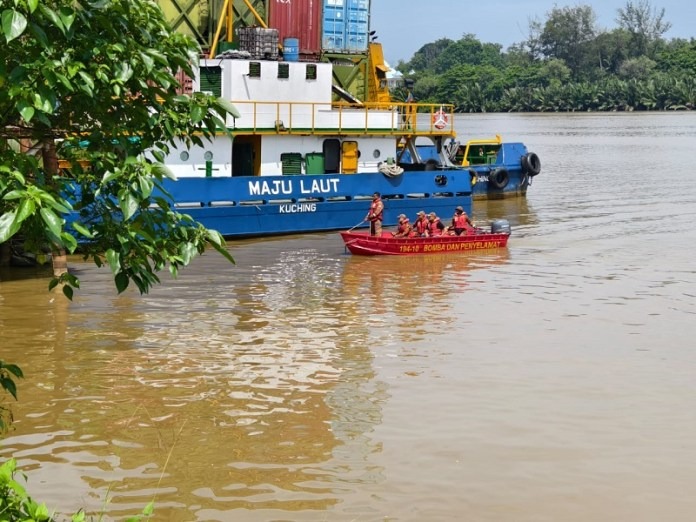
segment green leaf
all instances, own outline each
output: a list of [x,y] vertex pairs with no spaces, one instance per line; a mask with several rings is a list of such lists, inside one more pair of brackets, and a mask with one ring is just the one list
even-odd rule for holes
[[80,223],[75,221],[71,223],[72,228],[82,235],[87,238],[94,238],[94,236],[91,231],[84,226]]
[[102,179],[102,184],[105,184],[119,177],[120,177],[120,172],[110,172],[106,171]]
[[161,178],[161,177],[165,177],[172,180],[177,180],[176,175],[165,165],[161,163],[157,163],[152,165],[152,173],[157,176]]
[[23,101],[16,104],[20,114],[26,123],[29,123],[33,117],[35,112],[34,108]]
[[0,218],[0,244],[6,242],[18,232],[20,227],[19,223],[15,223],[16,210],[3,214]]
[[4,389],[10,393],[16,400],[17,398],[17,394],[16,385],[12,379],[8,377],[0,377],[0,387]]
[[72,301],[74,292],[72,287],[68,285],[64,285],[62,289],[62,291],[66,298],[67,298]]
[[44,222],[48,226],[49,230],[56,238],[60,237],[63,221],[53,210],[44,207],[40,209],[40,214]]
[[122,82],[127,82],[132,77],[134,72],[130,64],[126,62],[122,62],[115,68],[117,69],[116,74],[116,80]]
[[38,41],[44,48],[49,47],[49,41],[48,37],[43,29],[35,22],[30,22],[30,31],[33,35],[36,41]]
[[204,108],[198,105],[194,105],[191,109],[190,114],[190,118],[192,123],[196,124],[200,122],[203,118],[206,112]]
[[219,232],[215,230],[209,229],[207,232],[207,238],[209,242],[215,245],[222,246],[225,242],[223,237]]
[[51,197],[52,198],[41,198],[42,200],[46,200],[51,207],[55,210],[61,213],[68,213],[72,210],[72,206],[69,202],[65,201],[57,201]]
[[2,199],[10,201],[8,200],[20,199],[26,197],[27,192],[23,190],[15,190],[8,192]]
[[213,248],[224,257],[232,264],[236,264],[235,260],[234,259],[224,246],[214,243],[212,243]]
[[13,178],[23,185],[26,185],[26,180],[24,176],[18,171],[17,170],[13,170],[10,174]]
[[117,274],[120,270],[121,266],[120,263],[119,254],[112,249],[108,249],[105,254],[107,261],[113,274]]
[[193,243],[189,242],[183,245],[180,249],[180,253],[182,257],[183,263],[184,265],[188,265],[198,252],[196,247]]
[[48,7],[43,3],[39,5],[40,11],[65,35],[65,28],[60,18],[56,12],[52,9]]
[[70,81],[65,75],[58,72],[56,72],[56,76],[57,78],[63,85],[68,91],[73,92],[74,88]]
[[39,0],[27,0],[27,4],[31,13],[32,13],[37,9]]
[[27,20],[23,14],[16,11],[8,9],[2,12],[2,29],[7,43],[20,36],[26,28],[27,24]]
[[78,244],[76,239],[70,234],[66,232],[63,232],[60,237],[63,244],[70,254],[73,254],[77,248]]
[[33,199],[27,198],[22,201],[19,206],[17,212],[16,219],[19,225],[30,216],[34,214],[36,210],[36,205]]
[[154,65],[154,61],[151,57],[146,54],[142,52],[139,53],[139,54],[147,72],[149,72],[153,69]]
[[14,364],[4,364],[0,362],[0,368],[3,368],[14,375],[18,378],[23,378],[24,376],[22,371],[20,367]]
[[236,106],[228,100],[221,98],[216,98],[215,102],[213,103],[213,107],[217,109],[221,112],[229,114],[235,118],[240,118],[241,114]]
[[152,193],[154,186],[154,184],[151,179],[143,177],[139,177],[138,180],[140,190],[143,198],[148,198]]
[[123,272],[119,272],[115,277],[115,283],[119,294],[126,290],[129,285],[130,280],[127,275]]
[[78,74],[82,79],[84,83],[85,90],[90,94],[92,94],[94,87],[94,82],[91,76],[85,72],[83,71],[79,71]]
[[154,511],[154,501],[149,502],[142,511],[142,514],[146,517],[150,517],[153,515]]
[[33,94],[33,99],[34,107],[40,111],[49,114],[53,113],[53,105],[50,99],[41,93],[37,92]]
[[119,198],[119,205],[123,214],[124,220],[129,220],[135,213],[139,207],[139,203],[138,199],[133,196],[130,192],[126,192],[125,196]]
[[59,14],[60,19],[66,29],[69,30],[73,23],[75,19],[75,11],[67,7],[61,7]]

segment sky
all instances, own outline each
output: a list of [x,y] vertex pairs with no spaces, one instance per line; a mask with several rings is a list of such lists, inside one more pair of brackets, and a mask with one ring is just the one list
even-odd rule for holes
[[[547,18],[547,14],[556,6],[561,7],[583,5],[590,5],[597,15],[598,25],[606,30],[618,27],[615,21],[618,9],[626,6],[628,0],[597,0],[591,1],[575,0],[566,2],[562,0],[481,0],[477,1],[455,0],[371,0],[371,29],[376,31],[377,41],[381,43],[387,61],[394,66],[400,60],[408,61],[424,45],[442,38],[459,39],[465,34],[471,33],[482,42],[502,44],[504,50],[510,45],[528,39],[529,20],[537,19],[543,23]],[[696,0],[651,0],[649,5],[658,10],[665,8],[665,21],[671,22],[672,28],[665,34],[664,38],[696,38]]]

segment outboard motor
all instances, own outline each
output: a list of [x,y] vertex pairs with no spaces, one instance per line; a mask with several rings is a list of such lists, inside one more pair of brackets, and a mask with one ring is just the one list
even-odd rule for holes
[[498,233],[511,234],[511,229],[509,221],[505,219],[497,219],[491,222],[491,233],[495,234]]

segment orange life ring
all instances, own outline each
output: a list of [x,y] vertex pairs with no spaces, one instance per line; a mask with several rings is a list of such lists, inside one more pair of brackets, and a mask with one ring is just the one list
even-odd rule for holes
[[444,129],[448,124],[448,116],[441,108],[433,114],[432,119],[433,126],[438,129]]

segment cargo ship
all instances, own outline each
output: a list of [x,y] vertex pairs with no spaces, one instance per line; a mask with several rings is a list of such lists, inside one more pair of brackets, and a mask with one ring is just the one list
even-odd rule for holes
[[[384,225],[396,224],[398,214],[414,215],[421,210],[449,216],[458,205],[471,214],[472,190],[482,182],[483,174],[462,165],[467,153],[455,149],[454,107],[447,104],[426,104],[392,101],[387,85],[385,64],[381,46],[370,39],[368,0],[338,2],[304,0],[300,2],[271,2],[267,20],[249,4],[252,20],[242,24],[233,22],[232,2],[224,2],[208,53],[198,61],[194,77],[181,80],[185,90],[206,92],[228,100],[237,108],[212,142],[190,149],[182,142],[172,149],[164,161],[177,180],[164,183],[177,208],[229,238],[323,231],[362,227],[373,194],[379,191],[385,204]],[[500,143],[499,155],[510,173],[527,149]]]

